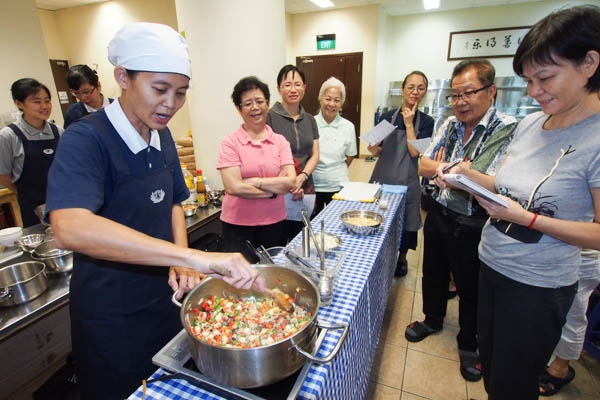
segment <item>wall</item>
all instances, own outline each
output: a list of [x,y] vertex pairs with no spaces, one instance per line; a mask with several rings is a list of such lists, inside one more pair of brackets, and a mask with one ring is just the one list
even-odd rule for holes
[[[69,65],[86,64],[98,71],[103,93],[109,97],[115,98],[120,95],[120,90],[113,77],[114,68],[107,59],[107,47],[110,40],[118,30],[127,22],[138,21],[161,23],[178,29],[174,0],[114,0],[108,2],[50,12],[39,10],[40,20],[42,24],[49,53],[57,54],[69,61]],[[190,128],[189,119],[189,106],[185,104],[168,125],[175,138],[185,136]]]
[[10,94],[10,87],[15,80],[26,77],[34,78],[45,84],[51,90],[53,109],[50,119],[54,119],[62,127],[63,120],[57,93],[52,74],[40,24],[35,7],[35,0],[21,0],[17,1],[3,1],[0,16],[0,53],[5,57],[0,66],[0,74],[3,78],[0,82],[0,114],[17,111]]
[[[305,56],[357,52],[363,52],[362,100],[361,119],[361,127],[356,127],[358,132],[364,133],[373,127],[373,116],[375,91],[379,9],[378,5],[368,6],[301,14],[292,14],[291,19],[291,39],[294,64],[296,56]],[[336,33],[336,50],[316,50],[316,35],[325,33]],[[366,154],[366,149],[361,142],[361,154]]]
[[[566,5],[574,5],[587,3],[580,1],[541,1],[536,2],[489,7],[473,8],[453,11],[390,17],[390,33],[391,48],[384,63],[392,66],[387,82],[378,82],[379,86],[385,84],[384,88],[378,86],[378,92],[387,91],[390,80],[402,80],[406,74],[415,69],[423,70],[430,80],[437,79],[446,79],[450,77],[454,66],[460,61],[447,61],[449,33],[453,31],[459,31],[533,25],[540,19],[555,10]],[[495,58],[490,60],[496,68],[497,76],[513,76],[512,58]]]
[[202,169],[212,188],[222,187],[222,182],[216,168],[219,145],[224,137],[240,127],[242,120],[230,97],[234,86],[241,78],[250,75],[255,75],[269,85],[271,93],[271,102],[275,100],[277,73],[286,60],[286,35],[284,1],[278,0],[260,0],[253,2],[234,0],[204,1],[190,0],[176,0],[177,17],[180,28],[186,32],[192,64],[193,85],[188,97],[193,112],[191,118],[197,167]]

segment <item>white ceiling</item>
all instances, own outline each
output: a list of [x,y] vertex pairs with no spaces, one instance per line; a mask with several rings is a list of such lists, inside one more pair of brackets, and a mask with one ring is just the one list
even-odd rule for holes
[[[333,9],[345,8],[375,4],[381,4],[387,13],[392,16],[428,12],[423,9],[422,0],[332,0],[335,5]],[[491,6],[538,1],[542,0],[440,0],[440,8],[434,11],[442,11]],[[108,0],[36,0],[37,7],[43,9],[52,11],[61,9],[77,7],[90,4],[103,2]],[[329,10],[332,8],[323,9],[317,6],[308,0],[285,0],[285,6],[286,12],[293,14]]]

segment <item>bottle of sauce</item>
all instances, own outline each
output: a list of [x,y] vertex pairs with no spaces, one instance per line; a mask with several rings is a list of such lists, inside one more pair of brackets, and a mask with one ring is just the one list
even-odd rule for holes
[[189,171],[187,169],[184,164],[181,164],[181,167],[184,178],[186,185],[190,192],[190,195],[187,201],[193,201],[195,202],[197,198],[195,185],[194,182],[194,178],[193,174]]
[[196,194],[198,203],[200,207],[208,207],[208,199],[206,186],[204,182],[204,179],[202,175],[202,170],[196,170]]

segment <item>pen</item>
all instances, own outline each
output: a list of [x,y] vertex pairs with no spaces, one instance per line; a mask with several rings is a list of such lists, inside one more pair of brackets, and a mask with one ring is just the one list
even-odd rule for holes
[[[459,159],[452,162],[444,168],[443,168],[442,172],[445,173],[449,171],[449,170],[464,160],[461,160]],[[435,180],[438,176],[437,172],[433,177],[430,178],[430,180]]]

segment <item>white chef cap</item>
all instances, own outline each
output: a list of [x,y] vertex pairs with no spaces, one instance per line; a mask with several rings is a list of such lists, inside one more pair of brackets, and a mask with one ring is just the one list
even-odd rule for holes
[[108,60],[115,66],[122,66],[128,70],[137,71],[175,73],[181,74],[191,78],[190,71],[190,60],[185,40],[180,34],[170,27],[162,24],[141,22],[133,22],[125,25],[117,32],[108,45]]

